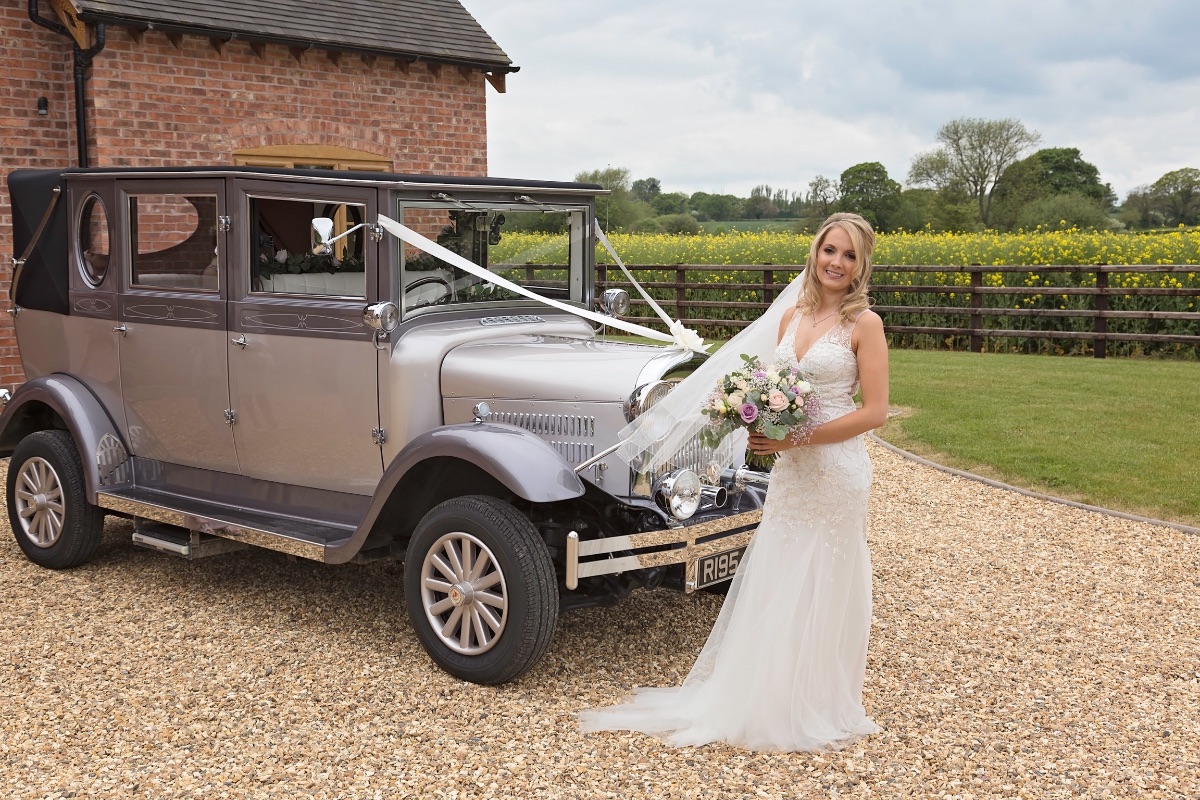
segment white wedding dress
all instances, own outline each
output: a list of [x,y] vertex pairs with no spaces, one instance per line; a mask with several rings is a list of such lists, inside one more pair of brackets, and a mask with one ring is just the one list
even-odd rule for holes
[[[676,747],[722,741],[751,750],[797,751],[840,747],[857,737],[878,730],[862,707],[861,697],[871,619],[871,565],[866,539],[867,504],[873,471],[861,436],[836,444],[798,447],[784,451],[773,468],[762,520],[734,578],[711,635],[681,688],[641,688],[624,704],[580,713],[581,730],[633,730],[653,735]],[[820,394],[819,423],[853,411],[858,379],[857,362],[849,344],[853,323],[838,324],[812,345],[797,365],[794,338],[802,314],[796,313],[776,351],[775,362],[798,366]]]

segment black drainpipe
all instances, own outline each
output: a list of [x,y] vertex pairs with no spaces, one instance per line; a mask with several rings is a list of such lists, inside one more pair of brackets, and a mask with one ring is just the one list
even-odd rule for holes
[[42,17],[38,10],[38,0],[28,0],[28,13],[31,21],[54,32],[71,39],[73,45],[75,113],[77,133],[78,157],[78,167],[89,167],[85,110],[85,69],[105,47],[105,27],[103,23],[96,24],[96,43],[87,50],[81,49],[66,27],[56,21]]

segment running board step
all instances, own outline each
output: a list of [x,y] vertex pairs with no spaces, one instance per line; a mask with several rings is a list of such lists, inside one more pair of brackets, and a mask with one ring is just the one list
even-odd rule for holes
[[138,518],[135,522],[135,526],[132,540],[137,545],[162,552],[170,553],[190,560],[248,549],[249,545],[242,542],[222,538]]
[[[271,515],[251,510],[218,506],[193,499],[147,489],[134,487],[101,491],[97,493],[98,504],[102,509],[139,520],[152,521],[205,536],[268,549],[316,561],[324,561],[326,547],[335,547],[350,539],[354,532],[354,526]],[[172,552],[171,543],[158,542],[162,549]],[[154,534],[156,540],[164,538]]]

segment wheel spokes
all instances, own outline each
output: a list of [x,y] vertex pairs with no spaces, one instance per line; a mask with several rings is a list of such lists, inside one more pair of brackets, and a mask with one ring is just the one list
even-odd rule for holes
[[41,457],[33,457],[23,464],[18,475],[14,493],[14,504],[22,531],[37,547],[48,548],[56,543],[63,531],[66,517],[66,511],[62,485],[52,465]]
[[421,574],[421,596],[426,616],[441,642],[453,651],[466,655],[479,655],[491,649],[496,643],[505,626],[508,604],[504,577],[493,554],[486,544],[471,534],[460,531],[446,534],[427,551]]

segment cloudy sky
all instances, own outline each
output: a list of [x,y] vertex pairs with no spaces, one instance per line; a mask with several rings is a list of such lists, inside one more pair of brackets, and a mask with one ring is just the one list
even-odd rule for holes
[[464,0],[464,4],[521,70],[508,77],[505,95],[488,89],[490,175],[565,180],[582,171],[612,166],[628,168],[633,178],[657,177],[665,191],[708,191],[747,196],[758,183],[803,192],[816,174],[835,178],[853,164],[878,160],[903,184],[913,155],[934,147],[939,126],[960,117],[1016,118],[1041,134],[1043,147],[1077,147],[1121,196],[1175,168],[1200,166],[1200,3],[1195,0],[922,0],[739,0],[606,0]]

